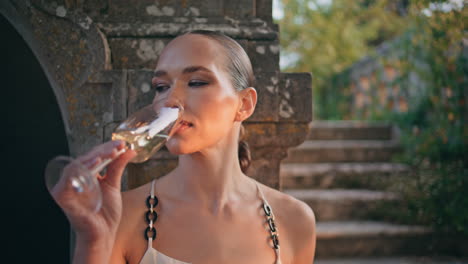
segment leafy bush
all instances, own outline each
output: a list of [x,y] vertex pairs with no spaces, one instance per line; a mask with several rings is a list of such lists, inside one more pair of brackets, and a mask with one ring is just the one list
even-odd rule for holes
[[411,164],[416,169],[410,177],[402,182],[401,189],[406,196],[409,207],[408,216],[413,217],[416,221],[432,225],[440,231],[468,236],[468,109],[467,105],[468,93],[468,45],[466,41],[466,26],[467,8],[455,9],[449,11],[438,10],[434,4],[430,16],[421,16],[421,10],[428,5],[428,1],[415,1],[413,7],[414,17],[412,45],[405,47],[408,57],[414,59],[406,61],[406,72],[417,72],[425,83],[425,92],[410,105],[408,111],[403,113],[388,113],[387,118],[393,121],[401,127],[404,151],[399,160]]
[[[428,224],[443,232],[468,235],[468,40],[468,8],[462,1],[426,0],[393,1],[395,3],[403,3],[404,12],[395,12],[401,9],[391,8],[392,1],[344,1],[334,0],[324,7],[320,7],[317,1],[312,1],[316,8],[307,8],[306,0],[283,0],[283,5],[289,8],[280,24],[283,52],[296,53],[301,60],[288,66],[287,70],[312,72],[314,79],[314,118],[319,119],[363,119],[392,121],[401,128],[401,141],[404,152],[396,159],[411,165],[415,169],[411,175],[396,183],[398,190],[404,193],[408,203],[408,212],[402,216],[407,222]],[[402,106],[397,112],[394,102],[385,106],[376,98],[361,112],[351,108],[354,95],[350,78],[342,78],[351,75],[349,66],[364,55],[379,61],[384,70],[386,65],[395,69],[399,75],[386,85],[397,87]],[[396,36],[400,35],[392,48],[399,51],[396,61],[384,56],[379,58],[372,50],[375,44]],[[370,95],[377,94],[380,72],[370,76]]]

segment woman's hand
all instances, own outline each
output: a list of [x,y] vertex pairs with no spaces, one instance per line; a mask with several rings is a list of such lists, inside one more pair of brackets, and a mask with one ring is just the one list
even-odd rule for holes
[[122,141],[112,141],[97,146],[86,154],[77,158],[86,167],[91,169],[104,160],[109,158],[114,159],[107,167],[106,175],[101,176],[96,174],[102,194],[102,208],[97,212],[92,211],[89,207],[83,205],[83,201],[79,199],[75,191],[71,188],[67,188],[59,193],[55,193],[52,189],[52,195],[56,201],[65,213],[77,236],[77,248],[81,244],[90,246],[105,247],[111,250],[112,246],[120,220],[122,212],[121,183],[121,179],[124,169],[127,164],[136,154],[133,150],[127,150],[122,155],[118,156],[117,152],[125,148],[125,143]]

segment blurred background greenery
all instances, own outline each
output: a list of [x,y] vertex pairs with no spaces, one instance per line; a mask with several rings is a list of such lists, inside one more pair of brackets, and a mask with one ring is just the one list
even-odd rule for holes
[[411,174],[395,182],[395,186],[388,186],[404,193],[408,208],[397,217],[403,222],[430,225],[440,232],[447,234],[460,234],[468,238],[468,81],[468,9],[464,0],[276,0],[274,4],[274,16],[280,28],[282,54],[281,61],[282,72],[311,72],[313,76],[313,110],[314,120],[350,120],[389,121],[400,127],[403,152],[396,159],[413,167]]

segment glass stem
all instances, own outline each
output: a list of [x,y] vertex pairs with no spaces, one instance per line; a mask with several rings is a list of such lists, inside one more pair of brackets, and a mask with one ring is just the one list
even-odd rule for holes
[[126,149],[124,148],[117,152],[117,156],[113,158],[109,158],[104,160],[94,168],[91,171],[91,175],[95,175],[99,173],[102,170],[110,163],[118,157],[124,153],[125,153]]

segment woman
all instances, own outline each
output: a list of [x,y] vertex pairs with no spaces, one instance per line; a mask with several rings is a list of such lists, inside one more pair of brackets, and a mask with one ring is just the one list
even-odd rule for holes
[[[280,263],[309,264],[313,262],[315,247],[315,219],[312,210],[304,203],[259,183],[244,174],[250,162],[247,144],[238,141],[242,122],[253,114],[257,100],[257,94],[252,85],[254,79],[250,62],[244,50],[233,40],[221,34],[208,31],[194,31],[175,38],[164,49],[158,61],[152,84],[157,91],[155,99],[166,98],[166,105],[171,106],[177,97],[184,107],[183,125],[165,145],[171,153],[179,155],[178,167],[160,179],[123,193],[120,192],[120,180],[125,166],[135,155],[134,151],[128,150],[108,166],[107,174],[100,182],[104,198],[102,210],[97,214],[90,215],[73,208],[73,204],[61,205],[75,230],[77,239],[73,263],[153,264],[176,263],[248,263],[263,264]],[[90,165],[101,159],[116,156],[117,151],[123,149],[125,144],[119,141],[111,141],[97,147],[79,159]]]

